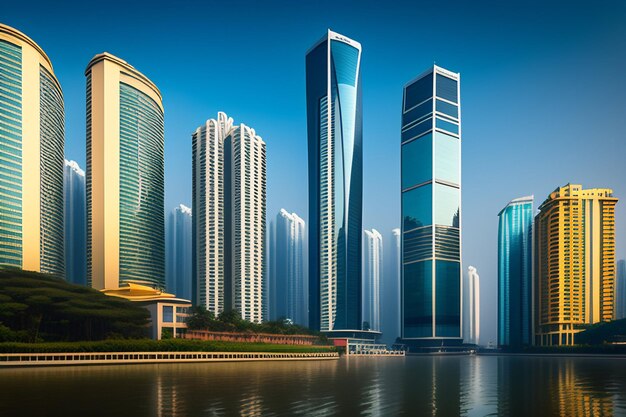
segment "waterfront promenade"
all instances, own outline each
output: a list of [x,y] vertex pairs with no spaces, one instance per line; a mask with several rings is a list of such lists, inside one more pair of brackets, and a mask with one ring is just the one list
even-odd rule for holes
[[338,360],[340,355],[336,352],[284,353],[245,352],[100,352],[84,353],[75,352],[71,353],[22,353],[0,354],[0,368],[22,366],[59,366],[125,364],[183,363],[206,362],[238,362],[261,361],[296,361],[319,360]]

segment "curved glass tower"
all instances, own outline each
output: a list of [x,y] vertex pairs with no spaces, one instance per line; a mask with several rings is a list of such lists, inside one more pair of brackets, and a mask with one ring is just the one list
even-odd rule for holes
[[87,191],[87,266],[89,283],[96,289],[116,289],[123,281],[135,281],[161,288],[165,288],[164,231],[164,129],[162,100],[159,90],[150,80],[123,60],[104,52],[94,57],[88,65],[85,74],[87,78]]
[[453,345],[462,343],[461,292],[461,178],[460,75],[434,66],[405,86],[403,96],[401,142],[402,280],[402,337],[407,345],[430,346]]
[[24,34],[10,27],[0,24],[0,266],[12,266],[28,270],[64,275],[64,216],[63,193],[64,157],[64,109],[63,94],[48,57],[38,45]]
[[533,195],[512,200],[499,214],[498,247],[498,346],[505,347],[520,347],[524,345],[531,345],[533,340],[532,317],[532,290],[533,246],[532,242],[533,218]]
[[361,44],[329,30],[327,34],[308,51],[306,58],[306,80],[309,165],[309,325],[312,329],[324,331],[361,329],[361,251],[362,229],[362,118],[360,71]]

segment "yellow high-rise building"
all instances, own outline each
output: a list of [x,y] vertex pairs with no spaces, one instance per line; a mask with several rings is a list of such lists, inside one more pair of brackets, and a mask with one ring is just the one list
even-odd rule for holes
[[86,193],[87,201],[87,272],[89,284],[97,289],[118,289],[123,282],[139,282],[155,287],[165,288],[164,233],[164,114],[161,94],[155,84],[126,62],[108,53],[101,53],[92,59],[86,68],[87,101],[86,105],[87,149]]
[[614,307],[615,259],[615,206],[618,200],[610,189],[593,189],[583,190],[581,185],[569,184],[555,189],[539,208],[540,212],[535,219],[535,344],[546,346],[574,345],[574,335],[583,329],[583,325],[612,320]]
[[0,23],[0,266],[64,275],[64,224],[63,185],[64,163],[64,105],[61,87],[53,71],[51,61],[43,50],[31,39],[15,29]]

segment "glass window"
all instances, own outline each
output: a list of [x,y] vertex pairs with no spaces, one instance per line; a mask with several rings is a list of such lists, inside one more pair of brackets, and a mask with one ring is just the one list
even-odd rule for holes
[[435,132],[435,138],[434,142],[435,154],[434,158],[435,160],[435,178],[441,180],[450,182],[455,184],[459,184],[460,180],[459,164],[460,160],[460,144],[458,138],[439,132]]
[[356,86],[356,80],[359,57],[359,50],[352,46],[341,41],[331,40],[331,48],[332,60],[337,82],[339,84],[345,84],[351,86]]
[[402,165],[401,169],[402,185],[402,190],[411,187],[432,179],[432,135],[428,134],[410,142],[402,145]]
[[432,113],[432,99],[423,103],[403,114],[402,119],[402,123],[403,129],[407,125],[428,115]]
[[458,96],[457,81],[437,73],[436,84],[436,88],[437,96],[445,99],[458,104]]
[[[434,218],[435,224],[446,226],[459,227],[460,189],[437,183],[435,186],[435,213]],[[407,222],[405,213],[405,223]]]
[[439,118],[436,118],[436,126],[437,128],[446,130],[455,134],[459,134],[459,127],[457,124],[449,122]]
[[410,262],[432,258],[433,254],[432,227],[427,226],[413,230],[404,234],[403,251],[403,258],[404,262]]
[[408,338],[417,337],[430,337],[433,335],[432,330],[432,261],[428,261],[420,262],[404,265],[404,336]]
[[402,143],[414,138],[425,133],[433,128],[432,122],[432,118],[428,118],[414,126],[405,131],[401,135]]
[[431,225],[432,223],[432,184],[428,184],[406,192],[402,193],[402,208],[404,219],[404,231],[408,231],[422,226]]
[[163,306],[163,322],[170,323],[174,322],[173,317],[173,306]]
[[413,83],[405,88],[404,111],[411,108],[429,98],[433,96],[433,82],[432,73],[431,73],[417,80]]
[[460,337],[460,265],[458,262],[440,261],[436,261],[436,322],[436,336],[441,337]]
[[437,111],[458,119],[458,107],[452,104],[440,100],[436,100],[436,109]]

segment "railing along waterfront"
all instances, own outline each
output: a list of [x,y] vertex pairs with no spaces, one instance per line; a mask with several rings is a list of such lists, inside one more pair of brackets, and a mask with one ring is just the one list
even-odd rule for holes
[[22,353],[0,354],[0,367],[13,366],[43,366],[105,364],[169,363],[202,362],[255,361],[274,360],[331,360],[340,358],[337,352],[293,353],[236,352],[94,352],[88,353],[77,352],[73,353]]

